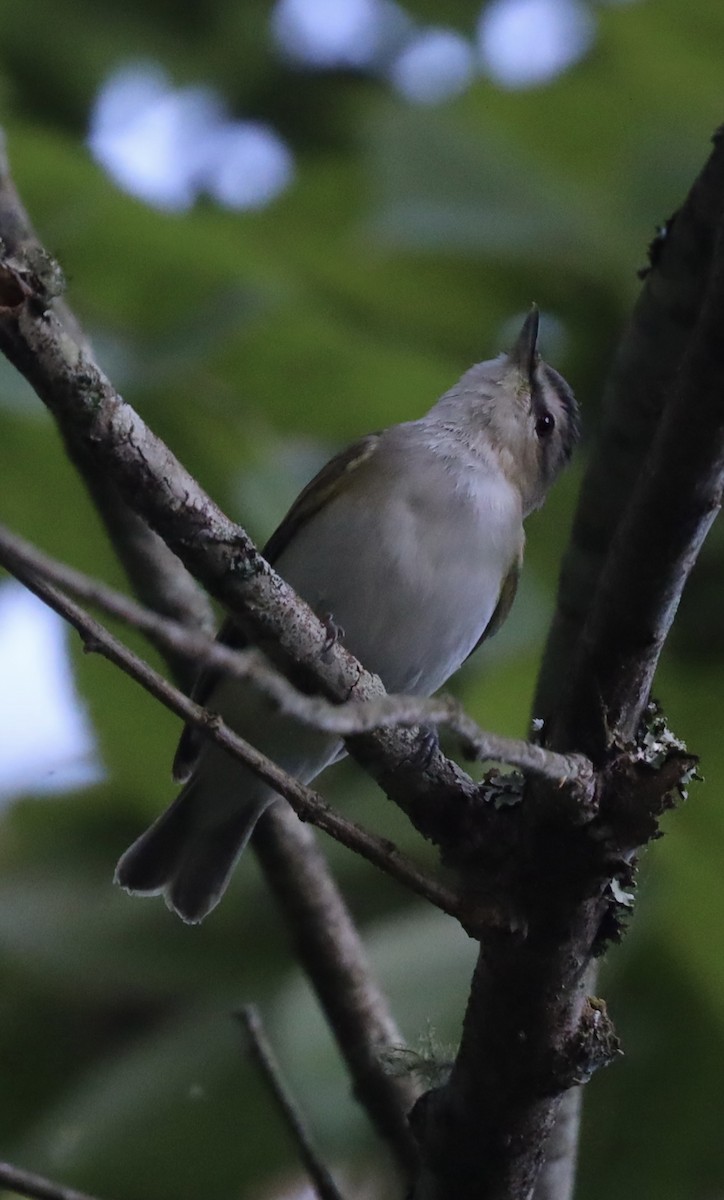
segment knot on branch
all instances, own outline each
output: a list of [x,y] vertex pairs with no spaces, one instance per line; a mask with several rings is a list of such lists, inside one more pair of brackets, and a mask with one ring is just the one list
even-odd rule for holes
[[440,824],[436,832],[444,863],[458,872],[461,880],[463,924],[473,937],[495,930],[527,939],[535,928],[557,929],[570,907],[593,899],[600,909],[597,930],[588,949],[596,956],[612,941],[618,940],[633,904],[637,851],[659,835],[660,816],[686,796],[688,783],[696,776],[697,761],[669,728],[659,707],[648,705],[636,743],[614,749],[607,763],[597,771],[583,757],[565,781],[525,777],[519,772],[490,771],[473,795],[438,810]]
[[620,748],[604,771],[598,834],[609,844],[613,858],[626,859],[634,851],[660,836],[659,823],[662,814],[687,799],[689,783],[699,778],[697,757],[689,753],[684,742],[672,733],[661,709],[654,701],[646,707],[635,744]]
[[593,955],[600,955],[610,942],[619,941],[633,906],[639,850],[661,835],[659,825],[661,815],[687,798],[689,782],[698,778],[698,759],[687,751],[685,744],[672,733],[660,708],[652,701],[645,710],[636,743],[618,749],[601,774],[600,816],[592,827],[593,836],[600,840],[601,861],[609,876],[604,895],[606,906],[593,947]]
[[468,797],[465,807],[459,805],[447,814],[447,837],[439,839],[445,860],[449,865],[464,868],[478,861],[483,865],[509,857],[511,850],[510,839],[517,841],[522,831],[542,822],[554,822],[568,828],[585,827],[598,815],[598,784],[593,765],[583,755],[572,755],[567,758],[571,768],[568,777],[559,779],[546,778],[516,770],[504,772],[495,767],[487,771],[474,793]]
[[0,308],[16,313],[25,303],[30,303],[37,309],[43,310],[66,289],[65,278],[59,264],[40,246],[24,246],[21,253],[13,254],[5,242],[0,242]]
[[553,1085],[552,1092],[556,1094],[587,1082],[597,1070],[609,1065],[624,1053],[604,1001],[595,997],[588,997],[585,1002],[577,1030],[556,1057],[552,1073]]
[[[31,293],[16,270],[4,261],[0,261],[0,314],[5,316],[14,314],[27,299]],[[0,253],[2,247],[0,242]]]
[[440,839],[442,863],[458,872],[461,889],[461,918],[464,928],[474,937],[497,930],[524,940],[534,927],[557,928],[568,905],[600,893],[612,871],[608,855],[594,829],[598,818],[598,779],[589,761],[581,758],[581,773],[563,782],[525,776],[519,772],[489,771],[473,796],[448,810],[446,836]]

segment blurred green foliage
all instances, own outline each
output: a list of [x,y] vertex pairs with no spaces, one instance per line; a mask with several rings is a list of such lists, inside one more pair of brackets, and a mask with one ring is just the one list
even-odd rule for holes
[[[260,0],[145,1],[0,0],[0,104],[16,179],[41,235],[69,273],[69,298],[122,391],[226,509],[262,540],[316,466],[335,446],[369,429],[421,413],[466,366],[501,349],[506,322],[535,298],[556,320],[549,351],[583,400],[587,438],[595,436],[602,377],[631,303],[652,230],[679,203],[706,155],[708,137],[720,121],[724,10],[704,0],[595,5],[597,40],[585,59],[547,86],[508,92],[480,78],[458,99],[433,107],[411,106],[379,79],[361,73],[304,71],[279,59],[268,33],[270,6]],[[250,857],[223,905],[201,929],[184,929],[160,905],[119,895],[109,882],[117,854],[172,794],[167,775],[177,723],[107,665],[80,655],[72,644],[78,686],[98,739],[107,777],[78,795],[23,797],[3,812],[0,857],[0,1146],[3,1156],[117,1200],[276,1195],[298,1169],[276,1115],[246,1059],[230,1011],[254,998],[329,1159],[361,1178],[378,1153]],[[675,729],[701,755],[707,782],[667,824],[670,835],[646,856],[632,934],[611,955],[603,986],[624,1041],[626,1058],[588,1088],[579,1195],[595,1200],[619,1194],[645,1200],[709,1200],[724,1194],[720,1069],[724,1050],[724,893],[720,880],[724,816],[716,791],[724,772],[720,668],[724,548],[720,532],[711,539],[690,588],[656,688]],[[207,202],[182,215],[160,212],[118,190],[83,145],[94,97],[111,70],[138,58],[158,60],[176,85],[207,83],[219,89],[233,114],[267,119],[286,138],[297,160],[297,178],[285,194],[261,212],[232,213]],[[414,1042],[432,1023],[443,1042],[456,1039],[473,953],[463,934],[335,846],[329,852],[406,1035]],[[0,364],[0,517],[53,553],[116,584],[123,582],[87,499],[65,462],[51,420],[6,364]],[[522,591],[508,627],[460,679],[459,692],[484,726],[522,733],[586,447],[578,463],[531,525]],[[422,858],[429,852],[354,767],[331,770],[323,790]],[[470,0],[410,4],[417,17],[472,33],[480,5]]]

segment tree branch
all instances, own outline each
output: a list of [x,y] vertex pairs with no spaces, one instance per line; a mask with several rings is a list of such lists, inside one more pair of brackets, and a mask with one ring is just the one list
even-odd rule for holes
[[557,746],[582,746],[600,759],[613,743],[624,744],[633,739],[649,696],[656,667],[685,585],[706,536],[721,506],[724,481],[724,348],[721,331],[724,308],[724,233],[719,219],[708,281],[696,329],[692,332],[641,477],[615,535],[597,590],[597,601],[584,628],[570,694],[553,734]]
[[371,701],[349,701],[338,706],[320,697],[299,692],[258,650],[235,651],[198,630],[158,615],[111,588],[51,558],[0,524],[0,553],[7,569],[25,568],[144,633],[168,655],[199,668],[208,666],[249,682],[272,699],[288,715],[319,730],[346,736],[369,732],[381,727],[428,725],[447,727],[460,739],[467,757],[505,763],[561,786],[577,784],[582,794],[592,781],[592,767],[580,754],[561,755],[524,740],[504,737],[482,730],[453,697],[445,696],[430,699],[404,695],[386,695]]
[[[448,1083],[423,1097],[413,1112],[423,1166],[412,1195],[419,1200],[529,1200],[562,1094],[616,1054],[616,1043],[601,1002],[585,1000],[585,972],[588,963],[615,927],[616,893],[611,880],[629,882],[632,849],[654,834],[657,817],[691,762],[681,752],[666,753],[662,768],[621,752],[599,760],[595,805],[584,816],[548,778],[535,779],[524,804],[485,807],[468,777],[436,751],[422,767],[415,733],[388,729],[350,739],[350,747],[414,821],[464,872],[466,891],[480,900],[495,895],[512,916],[487,933],[474,978],[460,1048]],[[0,344],[30,380],[58,420],[73,427],[130,500],[215,595],[241,614],[258,641],[280,648],[285,660],[302,667],[325,695],[334,700],[379,698],[381,686],[336,645],[324,662],[326,632],[262,560],[243,532],[226,519],[115,392],[89,357],[68,336],[49,308],[53,277],[6,258],[0,278]],[[558,704],[541,708],[555,749],[600,747],[601,710],[576,727],[576,714],[562,721]],[[675,595],[690,565],[677,546],[668,570],[658,570],[653,591],[667,583],[667,596],[659,592],[657,627],[664,631]],[[646,670],[639,655],[637,671],[619,711],[631,714],[640,704]],[[592,599],[593,651],[607,623],[605,588]],[[697,540],[705,523],[700,504],[689,505],[688,529]],[[709,384],[719,386],[719,367],[701,376]],[[616,698],[609,681],[603,712]],[[632,519],[635,531],[646,514],[646,505]]]
[[604,386],[601,426],[591,450],[561,574],[556,610],[544,653],[533,710],[537,717],[548,719],[559,702],[583,625],[587,620],[613,536],[629,504],[657,430],[672,382],[681,372],[681,364],[707,290],[724,189],[724,158],[720,135],[716,136],[714,149],[678,212],[664,226],[650,248],[651,267],[646,271],[644,284],[614,358]]
[[[332,699],[368,699],[385,693],[380,680],[368,672],[338,643],[329,648],[326,627],[267,564],[241,527],[230,521],[114,388],[89,353],[70,336],[52,306],[59,286],[56,266],[42,250],[44,269],[37,270],[35,257],[6,253],[0,260],[0,348],[31,384],[63,430],[90,453],[98,467],[112,478],[123,498],[158,534],[209,592],[241,617],[259,644],[270,643]],[[416,731],[398,730],[367,734],[350,743],[350,751],[410,815],[410,794],[416,795],[414,820],[426,836],[440,836],[439,809],[452,796],[475,796],[475,784],[437,749],[430,753],[424,771],[420,770],[419,736]],[[0,214],[13,205],[4,192],[10,180],[0,164]],[[0,224],[0,238],[8,245],[7,233]],[[448,809],[447,825],[454,820],[454,809]]]
[[[692,240],[696,245],[689,282],[682,290],[685,317],[698,322],[684,354],[681,330],[677,330],[676,353],[665,353],[659,363],[652,411],[644,406],[650,454],[642,471],[635,405],[628,413],[633,432],[621,448],[622,469],[614,445],[594,458],[585,483],[575,533],[589,536],[569,559],[535,713],[546,717],[547,743],[557,750],[584,750],[598,766],[599,815],[577,838],[530,806],[526,844],[515,844],[522,881],[521,909],[527,916],[525,940],[517,945],[503,934],[489,936],[479,958],[459,1051],[448,1084],[420,1101],[413,1115],[425,1153],[424,1171],[414,1194],[416,1200],[442,1200],[453,1193],[459,1200],[530,1200],[543,1159],[543,1148],[554,1127],[562,1093],[591,1074],[581,1068],[587,1058],[592,1070],[617,1052],[614,1036],[598,1002],[587,1000],[587,964],[617,928],[610,877],[632,878],[631,851],[655,834],[657,820],[640,822],[632,840],[625,815],[660,813],[669,801],[661,776],[658,807],[647,809],[646,780],[632,772],[621,746],[637,736],[657,661],[684,585],[721,498],[724,445],[724,348],[720,335],[724,298],[724,267],[720,231],[724,194],[724,151],[718,142],[711,161],[686,203],[684,220],[677,219],[661,255],[681,266]],[[557,1170],[564,1200],[572,1185],[575,1141],[570,1139],[565,1161],[553,1159],[537,1194],[545,1198]],[[640,477],[612,516],[603,502],[620,469]],[[636,356],[627,345],[624,356],[628,384],[646,396],[647,357],[643,357],[644,379],[636,379]],[[704,197],[708,200],[706,253],[692,231],[692,217],[700,235]],[[617,527],[605,568],[595,558]],[[609,849],[597,862],[592,839],[598,836]],[[584,599],[589,615],[575,660],[576,637],[583,623]],[[660,282],[656,265],[646,286],[656,294]],[[676,773],[684,763],[673,755],[669,764]],[[556,684],[550,669],[554,662],[561,673]],[[660,418],[656,441],[649,434]]]
[[[645,283],[618,348],[604,390],[601,429],[592,450],[561,575],[556,611],[545,649],[533,710],[537,716],[549,717],[558,707],[572,668],[572,659],[615,533],[626,510],[654,438],[671,380],[686,376],[680,367],[705,296],[724,189],[724,156],[718,143],[679,211],[661,227],[649,250],[650,267],[642,273]],[[573,1193],[581,1089],[565,1096],[554,1146],[537,1185],[533,1200],[569,1200]],[[588,989],[595,987],[595,970],[590,969]],[[635,581],[642,569],[636,564]]]
[[0,1162],[0,1184],[5,1188],[19,1195],[27,1197],[31,1200],[96,1200],[96,1198],[72,1188],[64,1186],[38,1175],[24,1170],[6,1162]]
[[[110,541],[137,595],[148,606],[184,624],[212,633],[215,623],[213,611],[206,594],[162,540],[122,498],[114,481],[71,424],[58,420],[57,425],[68,455],[83,482],[104,525]],[[6,261],[24,277],[28,272],[43,283],[51,307],[66,333],[86,355],[92,356],[91,344],[74,315],[61,296],[64,281],[60,270],[41,245],[10,175],[3,134],[0,128],[0,233]],[[169,658],[167,648],[166,656],[175,678],[185,691],[189,691],[193,681],[188,660]]]
[[[318,998],[353,1083],[354,1096],[371,1116],[375,1125],[393,1148],[396,1156],[410,1177],[414,1175],[418,1162],[417,1146],[406,1117],[420,1092],[412,1079],[391,1075],[385,1066],[390,1052],[405,1042],[359,947],[359,933],[332,880],[319,845],[308,826],[300,826],[290,809],[279,804],[271,810],[278,821],[272,837],[265,815],[255,831],[255,847],[269,887],[285,913],[294,954],[313,981]],[[295,871],[289,872],[290,858]]]
[[342,1195],[315,1148],[302,1116],[284,1080],[280,1068],[267,1037],[257,1009],[248,1004],[236,1014],[247,1035],[251,1051],[260,1071],[274,1098],[303,1165],[320,1200],[343,1200]]
[[318,794],[288,774],[239,736],[217,716],[188,698],[57,589],[37,576],[10,553],[0,540],[0,563],[78,631],[87,651],[98,653],[125,672],[166,707],[197,728],[256,774],[287,800],[301,820],[308,821],[415,892],[450,914],[466,920],[466,910],[455,893],[419,869],[391,842],[368,832],[331,809]]
[[[355,1054],[347,1059],[361,1102],[366,1103],[368,1116],[406,1171],[415,1152],[404,1116],[411,1101],[405,1088],[386,1075],[379,1061],[372,1062],[379,1050],[401,1044],[401,1039],[385,999],[374,984],[366,954],[325,861],[314,844],[313,835],[279,804],[268,809],[252,839],[252,846],[259,854],[263,870],[270,860],[275,877],[284,869],[285,887],[275,889],[286,923],[305,946],[304,967],[325,1011],[344,1010],[344,1029],[353,1031]],[[158,612],[168,614],[191,626],[207,630],[211,624],[208,599],[169,548],[123,500],[115,480],[75,422],[59,409],[55,417],[67,449],[100,512],[112,541],[137,593]],[[18,285],[24,295],[47,296],[65,334],[89,360],[91,348],[72,312],[57,295],[63,284],[60,273],[39,242],[13,184],[0,129],[0,260],[0,330],[6,313],[1,310],[7,300],[16,303]],[[348,965],[347,987],[343,987],[334,1008],[328,995],[329,973],[324,970],[325,959],[333,954],[335,932],[346,924],[346,935],[338,960]],[[184,660],[165,655],[176,679],[188,691],[191,679]],[[319,887],[308,898],[311,872],[305,854],[314,865]],[[13,320],[4,329],[14,343]],[[306,913],[306,927],[300,931],[301,913]],[[365,1077],[354,1076],[359,1063]],[[321,882],[324,886],[325,905],[321,903]]]

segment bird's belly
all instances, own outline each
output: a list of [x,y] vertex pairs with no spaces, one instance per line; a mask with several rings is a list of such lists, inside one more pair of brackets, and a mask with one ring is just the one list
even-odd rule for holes
[[450,562],[444,571],[438,573],[424,555],[419,554],[412,570],[409,563],[403,572],[396,561],[381,555],[369,562],[356,597],[342,592],[331,610],[344,630],[345,645],[371,670],[379,674],[389,691],[429,693],[435,690],[457,669],[476,643],[493,613],[499,588],[486,586],[480,572],[458,562]]
[[327,550],[322,563],[314,547],[299,536],[277,564],[281,573],[320,615],[328,614],[343,632],[344,645],[370,670],[380,675],[388,691],[431,694],[458,668],[480,639],[495,609],[503,580],[512,561],[510,535],[490,522],[483,528],[474,513],[462,508],[459,521],[450,524],[444,535],[430,538],[423,522],[426,516],[401,503],[386,513],[386,520],[373,529],[363,514],[355,513],[347,521],[331,520],[321,539],[319,526],[314,530],[316,546],[322,541]]

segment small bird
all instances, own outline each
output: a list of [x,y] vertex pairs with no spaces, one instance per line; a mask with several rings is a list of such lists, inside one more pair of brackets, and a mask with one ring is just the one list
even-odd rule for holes
[[[265,557],[320,617],[333,621],[349,651],[381,678],[388,692],[429,696],[449,678],[482,641],[494,634],[508,615],[516,590],[524,546],[523,520],[544,501],[548,489],[571,456],[579,431],[578,409],[571,388],[537,353],[539,311],[533,306],[511,351],[470,368],[425,416],[367,436],[333,458],[303,490],[265,548]],[[164,895],[167,905],[188,923],[198,923],[216,906],[259,817],[277,796],[266,784],[191,726],[184,729],[174,761],[174,778],[185,785],[176,800],[120,858],[115,880],[130,893]],[[286,771],[306,784],[346,752],[340,738],[303,726],[281,713],[250,684],[207,669],[200,673],[193,695]],[[229,645],[242,646],[248,641],[236,619],[228,619],[218,636]]]

